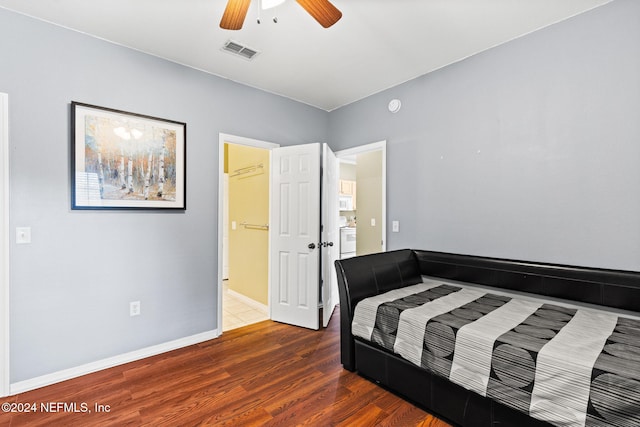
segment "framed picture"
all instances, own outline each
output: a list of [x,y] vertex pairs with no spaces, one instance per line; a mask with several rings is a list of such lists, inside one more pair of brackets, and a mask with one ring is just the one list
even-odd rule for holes
[[72,209],[186,209],[186,123],[168,120],[75,102],[71,102],[71,189]]

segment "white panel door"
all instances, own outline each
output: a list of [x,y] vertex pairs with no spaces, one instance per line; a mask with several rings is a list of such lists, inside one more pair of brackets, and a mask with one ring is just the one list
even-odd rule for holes
[[325,142],[323,149],[322,198],[322,253],[321,257],[322,267],[322,291],[323,313],[323,326],[326,327],[339,300],[336,274],[334,263],[339,254],[339,220],[338,197],[339,170],[338,161],[334,153]]
[[313,329],[319,329],[319,303],[320,231],[320,143],[277,148],[272,150],[272,190],[270,230],[271,243],[270,258],[271,267],[270,300],[271,320]]

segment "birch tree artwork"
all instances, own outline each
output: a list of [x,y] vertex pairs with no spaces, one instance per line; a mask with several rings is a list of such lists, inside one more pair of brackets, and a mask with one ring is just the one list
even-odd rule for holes
[[[84,118],[84,172],[98,175],[99,194],[103,200],[155,200],[176,201],[176,131],[144,121],[113,118],[86,114]],[[104,163],[118,165],[109,169],[109,173],[105,173]]]
[[71,209],[186,209],[186,123],[75,102],[71,102],[71,152],[72,180]]

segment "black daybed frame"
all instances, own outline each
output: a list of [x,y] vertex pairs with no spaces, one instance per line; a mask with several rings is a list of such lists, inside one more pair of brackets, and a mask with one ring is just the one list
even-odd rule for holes
[[465,427],[528,426],[533,427],[549,425],[468,390],[443,378],[431,373],[372,343],[354,337],[350,332],[355,305],[362,299],[388,291],[421,282],[424,275],[512,290],[632,311],[640,313],[640,273],[509,260],[417,250],[405,249],[336,261],[340,300],[341,344],[341,362],[345,369],[357,372],[450,422]]

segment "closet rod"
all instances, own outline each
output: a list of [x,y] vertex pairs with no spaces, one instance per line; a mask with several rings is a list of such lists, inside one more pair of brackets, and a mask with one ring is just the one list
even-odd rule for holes
[[234,177],[251,173],[258,171],[258,169],[262,170],[264,167],[262,163],[254,165],[253,165],[242,168],[236,169],[230,177]]
[[253,228],[269,230],[269,225],[267,224],[252,224],[245,222],[243,222],[239,224],[244,227],[247,228]]

